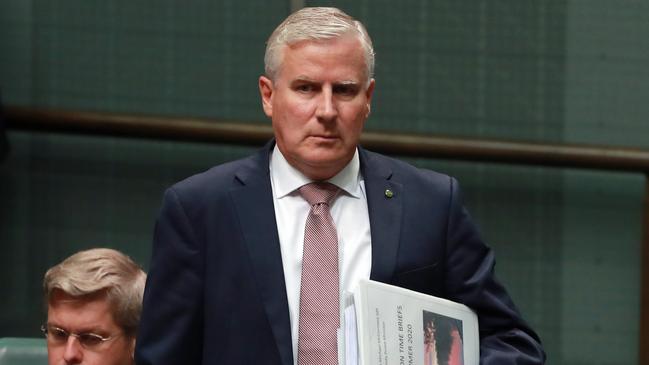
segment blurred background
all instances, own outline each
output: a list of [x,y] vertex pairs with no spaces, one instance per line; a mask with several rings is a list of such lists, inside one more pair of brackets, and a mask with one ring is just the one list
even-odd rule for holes
[[[374,1],[244,1],[240,0],[176,1],[3,0],[0,4],[0,89],[4,105],[166,116],[202,117],[241,123],[265,123],[257,88],[267,36],[294,9],[303,6],[337,6],[366,24],[377,52],[375,96],[367,130],[552,143],[649,148],[649,1],[578,0]],[[642,221],[645,176],[639,174],[463,162],[408,157],[409,162],[456,176],[462,183],[468,206],[489,244],[496,250],[498,276],[505,282],[521,311],[541,336],[551,364],[638,364]],[[147,268],[153,227],[163,190],[176,181],[220,163],[250,154],[256,147],[8,130],[6,135],[10,150],[0,167],[0,280],[0,336],[37,336],[44,317],[40,282],[46,269],[77,250],[100,246],[118,248]]]

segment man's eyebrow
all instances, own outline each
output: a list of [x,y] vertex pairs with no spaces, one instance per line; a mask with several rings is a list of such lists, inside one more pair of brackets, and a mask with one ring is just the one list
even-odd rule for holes
[[[306,82],[311,83],[321,83],[321,81],[318,81],[313,79],[309,77],[300,75],[293,79],[291,82],[292,83]],[[361,84],[361,82],[353,80],[339,80],[341,81],[336,81],[332,83],[335,85],[352,85],[352,86]]]
[[47,321],[46,325],[62,329],[68,332],[71,332],[79,334],[86,333],[108,333],[108,331],[101,326],[92,324],[79,326],[79,327],[72,329],[59,323],[51,321]]
[[334,84],[339,85],[356,85],[360,84],[360,82],[353,80],[342,80],[334,83]]
[[353,88],[360,87],[361,83],[357,81],[348,80],[344,80],[342,81],[336,82],[332,85],[336,86],[351,87]]
[[300,82],[306,82],[313,83],[317,82],[317,81],[306,76],[300,75],[299,75],[291,81],[291,83]]
[[47,326],[50,326],[60,328],[64,328],[57,323],[52,321],[48,321],[44,324]]

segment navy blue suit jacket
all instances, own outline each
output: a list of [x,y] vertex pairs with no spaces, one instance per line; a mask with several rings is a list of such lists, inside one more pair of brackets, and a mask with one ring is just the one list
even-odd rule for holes
[[[273,147],[272,142],[258,153],[248,158],[218,166],[180,182],[167,190],[155,230],[152,259],[145,294],[136,354],[137,364],[293,364],[293,357],[287,299],[269,175],[269,153]],[[359,148],[361,169],[365,181],[371,229],[372,249],[371,279],[392,284],[463,303],[474,309],[480,318],[481,364],[541,364],[545,358],[538,336],[525,324],[505,290],[494,278],[494,254],[484,243],[462,204],[458,185],[453,178],[427,170]],[[385,197],[386,188],[394,193],[392,198]]]

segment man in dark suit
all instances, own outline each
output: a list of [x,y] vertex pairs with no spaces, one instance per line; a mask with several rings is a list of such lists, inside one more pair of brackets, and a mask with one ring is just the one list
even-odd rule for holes
[[[363,25],[336,8],[305,8],[291,15],[270,35],[265,56],[266,74],[258,79],[263,109],[272,122],[275,136],[261,151],[245,159],[221,165],[178,183],[166,191],[155,231],[153,253],[136,352],[137,364],[337,364],[335,341],[342,292],[351,291],[360,279],[367,278],[462,302],[476,311],[480,320],[481,364],[541,364],[546,359],[539,338],[521,318],[503,286],[495,280],[493,252],[483,243],[462,204],[458,183],[452,178],[365,150],[357,144],[368,114],[375,84],[373,76],[374,54],[371,41]],[[321,207],[325,218],[317,224],[334,230],[333,245],[329,234],[314,234],[309,222]],[[304,190],[307,185],[333,194],[315,204]],[[321,265],[323,261],[334,261],[333,267]],[[332,244],[334,259],[329,258]]]

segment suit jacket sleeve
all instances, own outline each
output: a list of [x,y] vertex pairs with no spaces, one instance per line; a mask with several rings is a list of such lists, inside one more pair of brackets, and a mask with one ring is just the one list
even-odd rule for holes
[[202,248],[198,246],[198,240],[185,210],[175,190],[171,188],[166,191],[161,210],[156,225],[154,234],[152,258],[144,297],[143,310],[136,347],[136,363],[141,365],[154,364],[201,364],[203,325],[202,309],[203,265]]
[[545,354],[541,346],[540,340],[534,331],[525,323],[505,289],[496,279],[494,272],[494,252],[483,242],[477,229],[463,206],[460,190],[456,181],[451,178],[451,190],[447,236],[446,290],[450,299],[466,304],[477,312],[479,320],[480,336],[480,364],[542,364],[545,360]]

